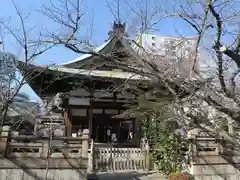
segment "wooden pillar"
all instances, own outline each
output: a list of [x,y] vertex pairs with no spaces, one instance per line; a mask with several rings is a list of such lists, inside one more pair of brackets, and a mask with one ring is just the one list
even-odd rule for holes
[[92,103],[93,105],[93,101],[94,100],[90,99],[90,105],[88,111],[88,120],[89,124],[88,125],[89,133],[89,137],[92,138],[92,128],[93,124],[92,126],[93,114],[93,108]]
[[64,110],[63,114],[64,114],[65,130],[65,136],[71,136],[72,122],[71,124],[70,117],[70,113],[69,104],[69,100],[68,98],[64,98],[63,101],[63,106]]
[[89,105],[90,103],[88,110],[88,125],[89,135],[89,139],[93,138],[92,137],[92,131],[93,123],[92,125],[93,117],[93,101],[94,95],[95,83],[93,82],[91,82],[91,86],[89,90],[91,91],[89,91],[90,93],[90,100]]
[[69,118],[69,109],[66,108],[64,111],[64,118],[66,129],[66,131],[65,135],[67,136],[71,136],[72,123],[71,122]]
[[135,143],[139,148],[140,146],[140,141],[141,135],[140,124],[140,120],[141,119],[137,118],[135,120]]

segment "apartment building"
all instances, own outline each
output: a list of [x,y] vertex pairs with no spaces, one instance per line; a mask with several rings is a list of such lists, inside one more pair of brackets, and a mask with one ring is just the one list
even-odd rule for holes
[[170,37],[151,34],[142,33],[138,33],[136,39],[137,43],[144,48],[144,50],[151,54],[152,54],[159,60],[163,61],[163,63],[161,64],[167,65],[165,64],[177,66],[179,70],[179,72],[190,73],[192,67],[193,67],[196,57],[197,57],[197,61],[195,64],[195,71],[199,71],[199,65],[198,61],[200,57],[199,53],[196,54],[196,46],[198,37],[197,36],[191,37]]

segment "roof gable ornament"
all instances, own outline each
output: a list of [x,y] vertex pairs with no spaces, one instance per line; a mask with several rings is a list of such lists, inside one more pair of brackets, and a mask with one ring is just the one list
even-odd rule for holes
[[118,21],[114,21],[114,23],[112,27],[112,31],[111,29],[108,34],[109,35],[109,39],[113,38],[115,36],[119,37],[123,36],[128,37],[128,34],[125,32],[126,28],[126,23],[123,23],[123,25],[120,21],[116,22]]

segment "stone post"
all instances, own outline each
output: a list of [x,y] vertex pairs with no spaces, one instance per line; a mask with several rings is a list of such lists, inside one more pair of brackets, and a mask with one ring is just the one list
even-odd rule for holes
[[193,158],[193,156],[197,156],[198,155],[197,142],[197,136],[198,132],[197,134],[196,129],[190,129],[187,134],[187,137],[190,142],[189,146],[190,146],[189,148],[191,152],[192,156]]
[[217,140],[217,145],[216,152],[219,156],[219,154],[223,154],[224,149],[223,144],[224,142],[222,138],[218,139]]
[[193,154],[194,157],[198,156],[198,151],[197,142],[198,144],[197,140],[198,140],[196,136],[194,136],[194,138],[192,142],[192,146],[193,144],[192,148]]
[[88,158],[88,152],[89,138],[89,130],[88,129],[84,129],[82,135],[82,157],[84,158]]
[[148,170],[149,172],[151,164],[149,163],[151,163],[150,156],[150,148],[148,142],[147,143],[145,147],[145,152],[146,166],[146,170]]
[[187,158],[188,163],[192,168],[192,166],[195,161],[198,154],[197,143],[197,137],[195,136],[188,136],[189,146],[188,153],[185,155],[187,155],[186,159]]
[[40,155],[41,158],[46,159],[48,158],[49,150],[50,146],[49,148],[49,143],[47,142],[43,142],[41,150]]
[[235,134],[234,129],[234,122],[231,118],[227,117],[228,125],[228,130],[229,134],[234,135]]
[[9,134],[10,128],[9,126],[3,126],[2,128],[0,142],[0,156],[3,156],[7,154],[7,143]]
[[93,173],[94,171],[94,142],[92,138],[91,142],[90,153],[88,159],[88,173]]

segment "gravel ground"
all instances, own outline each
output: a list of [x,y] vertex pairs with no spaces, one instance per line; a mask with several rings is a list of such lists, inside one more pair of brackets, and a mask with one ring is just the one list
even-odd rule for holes
[[106,173],[98,173],[95,175],[89,176],[88,180],[167,180],[167,178],[163,175],[160,174],[156,172],[110,172]]

